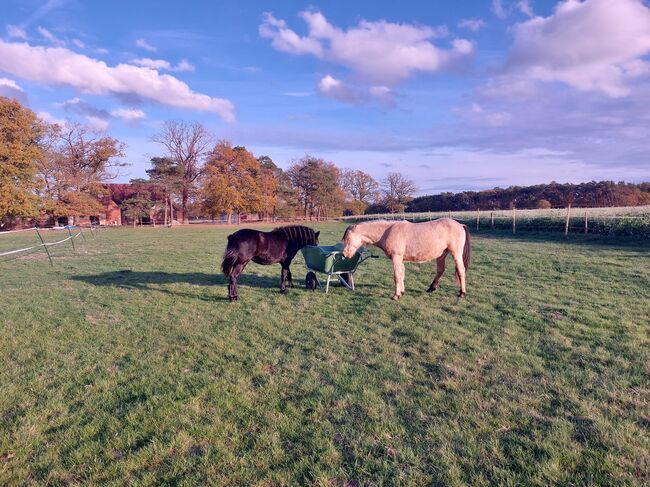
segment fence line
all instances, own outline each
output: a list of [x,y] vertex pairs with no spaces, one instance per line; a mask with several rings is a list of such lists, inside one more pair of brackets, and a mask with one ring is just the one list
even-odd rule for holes
[[[49,248],[71,240],[73,250],[76,254],[76,247],[73,240],[81,236],[85,244],[86,239],[81,226],[67,226],[62,228],[50,228],[46,230],[68,230],[68,237],[62,239],[54,242],[45,242],[38,228],[37,227],[9,232],[1,232],[1,234],[35,230],[41,242],[40,244],[28,247],[7,251],[0,253],[0,257],[18,254],[43,247],[46,252],[50,263],[53,267],[53,262],[52,257],[49,251]],[[75,234],[72,233],[72,229],[79,229],[79,232]],[[92,235],[95,236],[92,226],[91,225],[90,230]]]

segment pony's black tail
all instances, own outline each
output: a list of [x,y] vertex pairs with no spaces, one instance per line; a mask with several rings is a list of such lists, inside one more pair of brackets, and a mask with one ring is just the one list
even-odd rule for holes
[[237,248],[229,239],[228,243],[223,259],[221,268],[226,277],[231,277],[233,269],[237,262],[239,253]]
[[467,225],[463,225],[465,232],[466,238],[463,251],[463,262],[466,270],[468,269],[471,261],[471,238],[469,230]]

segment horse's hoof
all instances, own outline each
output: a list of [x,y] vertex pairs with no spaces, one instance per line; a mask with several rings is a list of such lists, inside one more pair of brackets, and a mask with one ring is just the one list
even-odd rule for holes
[[394,295],[393,295],[391,299],[396,301],[400,299],[401,296],[396,294]]
[[280,289],[280,293],[282,294],[286,294],[287,290],[288,289]]
[[238,301],[238,296],[229,296],[229,300],[230,302],[234,302]]
[[460,293],[459,291],[458,297],[461,298],[465,298],[466,294],[466,293],[461,291]]
[[430,293],[436,290],[437,288],[438,287],[430,286],[427,290],[426,292]]

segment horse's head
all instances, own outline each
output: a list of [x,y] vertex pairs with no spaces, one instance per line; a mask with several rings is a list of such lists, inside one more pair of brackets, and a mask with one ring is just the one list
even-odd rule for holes
[[309,243],[308,244],[308,245],[317,246],[319,243],[319,239],[320,231],[313,233],[313,237]]
[[353,257],[358,250],[364,243],[363,236],[359,233],[355,231],[357,225],[350,225],[346,230],[342,239],[344,246],[342,252],[345,258],[349,258]]

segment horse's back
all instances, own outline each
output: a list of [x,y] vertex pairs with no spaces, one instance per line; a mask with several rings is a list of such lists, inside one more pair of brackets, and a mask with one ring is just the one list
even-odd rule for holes
[[405,221],[397,222],[388,229],[387,242],[398,252],[402,252],[405,260],[416,262],[425,262],[436,258],[443,254],[447,249],[458,244],[460,238],[464,243],[465,233],[463,225],[454,220],[446,218],[436,220],[417,223]]

